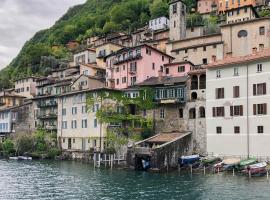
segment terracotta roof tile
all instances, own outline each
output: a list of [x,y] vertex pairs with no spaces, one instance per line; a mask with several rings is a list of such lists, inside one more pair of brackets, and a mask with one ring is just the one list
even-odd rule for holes
[[207,65],[206,64],[206,68],[214,68],[218,67],[231,65],[235,64],[248,63],[253,62],[259,60],[270,59],[270,49],[264,49],[266,50],[259,51],[255,53],[246,56],[234,57],[228,57],[222,60],[219,60],[215,62],[211,63]]

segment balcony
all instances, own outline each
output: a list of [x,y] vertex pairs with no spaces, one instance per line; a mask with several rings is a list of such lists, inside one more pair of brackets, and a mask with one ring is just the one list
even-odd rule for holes
[[112,64],[116,65],[126,62],[133,61],[134,60],[141,59],[142,58],[141,54],[138,54],[134,55],[130,55],[123,59],[121,59],[114,61],[114,63]]
[[38,117],[37,118],[42,120],[49,119],[57,119],[57,114],[55,113],[51,113],[47,114],[42,114],[38,115]]
[[51,102],[45,103],[44,102],[40,102],[38,103],[38,107],[42,108],[51,107],[55,107],[59,104],[55,101]]
[[160,88],[156,89],[155,93],[155,101],[160,104],[170,104],[181,103],[185,103],[186,101],[186,97],[185,93],[186,91],[184,87],[173,87],[169,88]]

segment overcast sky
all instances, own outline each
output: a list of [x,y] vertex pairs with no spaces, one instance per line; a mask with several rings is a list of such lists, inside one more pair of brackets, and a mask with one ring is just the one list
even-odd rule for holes
[[10,63],[12,59],[16,56],[22,47],[24,43],[28,40],[38,31],[49,27],[53,25],[57,19],[59,19],[68,9],[70,7],[77,4],[83,3],[87,0],[0,0],[0,69],[4,68],[4,67]]

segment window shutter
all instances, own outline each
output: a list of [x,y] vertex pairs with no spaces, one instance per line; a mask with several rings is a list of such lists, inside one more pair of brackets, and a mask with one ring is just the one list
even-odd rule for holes
[[262,105],[265,105],[263,106],[264,108],[264,113],[266,116],[267,112],[267,104],[266,103]]
[[217,89],[216,87],[215,92],[216,99],[218,99],[218,87]]
[[263,94],[266,94],[266,83],[263,83]]
[[255,97],[256,93],[256,84],[253,84],[253,94]]
[[214,107],[213,106],[212,111],[213,117],[216,117],[216,108]]
[[233,116],[233,106],[230,106],[230,116]]
[[222,88],[221,91],[222,95],[221,93],[221,98],[224,98],[224,88]]
[[254,104],[253,105],[253,115],[256,115],[257,111],[256,113],[256,106],[258,105]]
[[240,116],[243,116],[243,105],[240,105]]

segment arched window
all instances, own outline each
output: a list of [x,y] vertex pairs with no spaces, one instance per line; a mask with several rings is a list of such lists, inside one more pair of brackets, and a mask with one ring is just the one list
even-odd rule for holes
[[189,111],[189,118],[191,119],[195,119],[196,117],[196,109],[195,108],[191,108]]
[[196,75],[193,75],[191,78],[191,90],[197,90],[198,88],[198,79]]
[[248,34],[246,30],[241,30],[238,32],[238,36],[239,38],[243,37],[247,37]]
[[204,107],[200,107],[199,110],[200,118],[205,118],[205,108]]
[[199,88],[202,89],[206,89],[206,75],[204,74],[203,73],[200,77],[200,81]]

